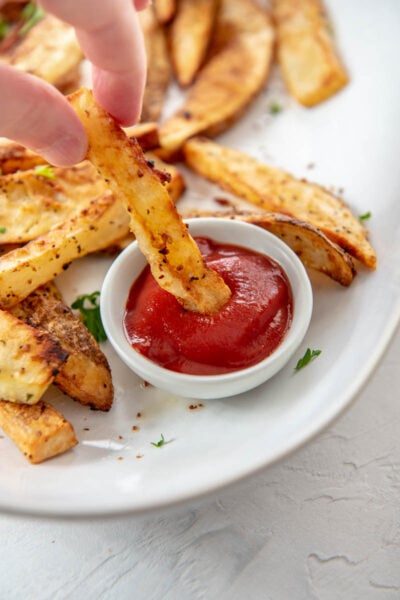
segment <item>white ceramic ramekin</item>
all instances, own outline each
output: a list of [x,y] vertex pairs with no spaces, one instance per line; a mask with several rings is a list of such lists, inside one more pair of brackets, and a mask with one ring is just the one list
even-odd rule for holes
[[125,336],[123,324],[126,303],[131,286],[146,265],[146,262],[135,241],[116,258],[105,277],[101,293],[101,315],[108,338],[115,350],[126,365],[139,376],[149,383],[173,394],[195,399],[208,399],[232,396],[249,390],[266,381],[274,375],[288,362],[303,340],[311,319],[313,299],[311,285],[305,268],[295,253],[277,237],[259,227],[238,221],[213,217],[191,219],[187,221],[192,236],[205,236],[219,242],[234,244],[246,247],[267,255],[281,265],[289,280],[293,295],[293,318],[291,326],[281,344],[270,356],[251,367],[229,373],[217,375],[190,375],[172,371],[160,366],[133,349]]

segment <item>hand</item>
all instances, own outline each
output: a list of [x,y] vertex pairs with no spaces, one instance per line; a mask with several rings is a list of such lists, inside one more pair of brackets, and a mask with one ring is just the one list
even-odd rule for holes
[[[142,35],[136,12],[147,6],[147,0],[110,0],[45,0],[39,2],[45,10],[73,26],[83,51],[92,64],[93,76],[93,90],[96,100],[123,125],[130,125],[139,119],[146,72],[146,62]],[[0,64],[0,135],[13,139],[37,152],[52,164],[61,166],[73,164],[83,159],[87,148],[86,134],[80,121],[64,96],[55,88],[36,77],[21,72],[5,64]],[[5,1],[0,0],[0,7]]]

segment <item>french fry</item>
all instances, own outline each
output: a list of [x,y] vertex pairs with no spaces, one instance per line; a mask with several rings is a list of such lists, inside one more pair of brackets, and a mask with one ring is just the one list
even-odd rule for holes
[[162,148],[170,153],[179,149],[187,139],[197,134],[202,133],[213,136],[225,130],[240,117],[251,102],[264,86],[270,71],[274,44],[274,30],[268,13],[253,0],[223,0],[219,13],[215,37],[218,50],[203,66],[179,111],[166,120],[160,128],[159,135]]
[[63,350],[59,342],[47,333],[38,331],[7,312],[0,310],[0,399],[18,403],[36,404],[53,381],[68,356],[67,352]]
[[220,0],[199,0],[195,2],[191,0],[179,0],[177,12],[170,29],[170,40],[172,64],[178,81],[181,86],[186,87],[192,83],[204,62],[213,32]]
[[282,214],[264,212],[255,214],[244,212],[218,212],[210,213],[199,211],[188,211],[184,216],[190,218],[202,216],[212,216],[243,221],[263,228],[281,238],[299,257],[306,267],[323,273],[343,286],[350,286],[356,274],[353,262],[349,255],[325,236],[321,231],[309,224]]
[[273,14],[277,28],[277,50],[278,58],[286,84],[291,95],[304,105],[310,107],[322,102],[343,88],[348,82],[348,76],[337,54],[330,28],[321,0],[272,0]]
[[150,5],[144,10],[138,13],[144,37],[147,57],[147,77],[143,100],[141,119],[144,121],[158,121],[161,115],[168,86],[170,82],[172,73],[172,68],[169,56],[165,32],[156,17],[153,5]]
[[21,41],[13,45],[6,51],[0,54],[0,61],[5,62],[23,71],[34,75],[58,87],[66,85],[75,74],[76,69],[84,56],[76,39],[74,28],[50,15],[48,15],[28,31]]
[[9,308],[26,298],[36,288],[54,279],[54,277],[66,269],[71,261],[110,246],[115,241],[120,239],[126,235],[129,229],[129,219],[125,209],[120,203],[116,201],[110,192],[92,201],[87,208],[77,213],[69,220],[23,246],[0,257],[0,307]]
[[26,299],[12,308],[10,312],[15,316],[38,330],[47,332],[59,342],[61,346],[69,355],[65,363],[61,366],[58,374],[53,382],[65,393],[73,399],[96,410],[108,411],[112,407],[114,393],[109,364],[99,345],[82,321],[71,310],[63,301],[61,294],[52,282],[33,291]]
[[195,138],[185,144],[184,151],[186,163],[195,171],[236,195],[267,211],[282,213],[311,224],[319,229],[330,239],[370,269],[376,268],[376,254],[367,238],[367,232],[359,219],[355,217],[344,202],[319,185],[295,178],[282,170],[266,165],[238,150],[223,147],[212,141],[205,138]]
[[154,0],[154,7],[158,21],[164,25],[169,23],[174,17],[176,12],[177,4],[177,0]]
[[23,454],[31,463],[36,464],[65,452],[78,444],[73,427],[56,409],[46,402],[40,401],[34,405],[16,404],[5,401],[0,401],[0,426],[6,435],[10,437]]
[[87,207],[92,199],[97,197],[106,191],[106,185],[88,161],[74,167],[62,168],[52,168],[49,172],[52,177],[41,176],[33,169],[14,173],[0,177],[0,222],[3,228],[0,238],[1,244],[25,243],[45,233],[54,226],[58,225],[69,218],[80,209]]
[[84,89],[70,96],[70,100],[87,131],[89,143],[88,157],[105,179],[116,198],[119,198],[130,214],[131,229],[136,237],[138,244],[150,265],[154,277],[162,287],[171,293],[189,310],[212,313],[216,311],[226,303],[230,296],[230,291],[220,276],[205,265],[199,249],[181,219],[167,191],[144,157],[139,145],[133,140],[129,140],[111,117],[94,101],[92,93]]

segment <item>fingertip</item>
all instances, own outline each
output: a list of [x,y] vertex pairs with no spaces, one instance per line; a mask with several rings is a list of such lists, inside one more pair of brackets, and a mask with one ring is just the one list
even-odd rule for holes
[[105,72],[95,67],[93,69],[93,93],[96,100],[121,126],[128,126],[134,124],[139,120],[141,112],[145,74],[141,74],[131,75]]
[[71,135],[67,133],[67,134],[61,136],[50,145],[43,148],[37,148],[36,151],[51,164],[58,167],[65,167],[74,165],[84,160],[87,153],[88,143],[87,138],[84,134],[81,136]]

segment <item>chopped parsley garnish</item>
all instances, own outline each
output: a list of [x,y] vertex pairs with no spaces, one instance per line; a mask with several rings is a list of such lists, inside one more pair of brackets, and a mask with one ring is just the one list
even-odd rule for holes
[[166,442],[163,434],[161,434],[161,439],[157,442],[151,442],[151,446],[152,445],[156,447],[162,447]]
[[308,347],[305,353],[302,358],[299,359],[296,365],[295,370],[298,371],[307,365],[315,358],[321,354],[321,350],[317,349],[318,350],[312,350]]
[[102,323],[98,301],[100,295],[100,291],[96,291],[91,294],[79,296],[72,304],[71,307],[80,311],[83,322],[98,342],[103,342],[107,340],[107,336]]
[[45,15],[45,11],[40,7],[36,6],[35,2],[29,2],[22,11],[21,15],[24,22],[22,26],[19,31],[19,36],[22,37],[26,35],[30,29],[43,19]]
[[54,171],[52,167],[49,165],[39,165],[34,168],[36,174],[49,179],[54,179],[55,177]]
[[6,227],[2,226],[0,228],[0,234],[2,234],[6,233],[7,229]]
[[10,25],[7,19],[3,18],[1,19],[0,20],[0,41],[2,41],[7,35],[10,29]]
[[269,108],[269,112],[274,115],[279,114],[283,109],[282,105],[277,102],[278,101],[274,101],[270,103]]
[[362,213],[364,214],[359,215],[359,220],[362,221],[367,220],[371,218],[372,214],[369,210],[368,212]]

